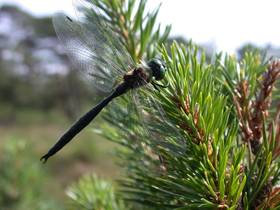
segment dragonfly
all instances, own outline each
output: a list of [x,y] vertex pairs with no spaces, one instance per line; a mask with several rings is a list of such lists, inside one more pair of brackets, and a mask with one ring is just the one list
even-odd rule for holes
[[166,67],[162,59],[154,58],[146,62],[142,61],[137,64],[133,60],[126,49],[123,44],[113,32],[111,28],[96,14],[93,18],[80,21],[76,21],[62,13],[58,13],[53,18],[53,24],[58,37],[66,49],[68,55],[78,70],[82,71],[91,84],[96,88],[104,92],[108,92],[108,95],[99,103],[81,117],[68,129],[40,160],[45,163],[48,159],[59,151],[87,126],[88,126],[102,110],[105,107],[114,99],[128,93],[130,90],[134,90],[148,85],[152,85],[153,89],[160,90],[158,89],[168,87],[158,81],[165,79]]

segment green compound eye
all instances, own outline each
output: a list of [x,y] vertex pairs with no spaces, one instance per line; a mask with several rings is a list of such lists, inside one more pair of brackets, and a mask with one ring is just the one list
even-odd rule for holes
[[152,73],[153,77],[157,80],[162,80],[164,77],[165,76],[166,68],[163,62],[157,59],[153,59],[148,62],[148,65],[152,71]]

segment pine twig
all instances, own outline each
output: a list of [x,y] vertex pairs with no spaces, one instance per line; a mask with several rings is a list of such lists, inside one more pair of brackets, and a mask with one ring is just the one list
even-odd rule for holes
[[240,126],[242,133],[242,138],[244,142],[250,143],[252,150],[253,154],[256,154],[260,146],[261,142],[264,120],[268,115],[268,111],[271,105],[271,99],[272,91],[275,85],[276,80],[280,78],[280,60],[271,62],[269,65],[266,72],[263,75],[263,79],[260,85],[260,90],[256,97],[254,101],[248,98],[249,94],[249,85],[248,81],[244,80],[240,82],[235,91],[234,101],[240,122]]

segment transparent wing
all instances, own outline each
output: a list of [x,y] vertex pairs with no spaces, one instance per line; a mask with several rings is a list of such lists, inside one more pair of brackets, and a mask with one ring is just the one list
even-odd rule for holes
[[[181,155],[187,151],[187,143],[185,135],[179,127],[175,126],[168,115],[165,111],[158,96],[161,93],[157,93],[154,87],[147,82],[145,86],[132,90],[124,97],[115,104],[108,110],[110,114],[110,122],[118,128],[118,132],[123,131],[122,138],[127,140],[126,146],[131,146],[132,143],[136,147],[145,147],[144,150],[148,150],[150,155],[154,158],[158,155],[159,159],[161,154],[160,150],[163,148],[167,149],[175,155]],[[121,124],[124,127],[118,127]]]
[[[114,22],[117,20],[112,19],[112,17],[101,8],[104,8],[104,3],[100,2],[96,0],[92,1],[88,0],[73,0],[73,4],[76,12],[76,16],[77,16],[80,22],[81,22],[89,28],[93,28],[98,27],[99,35],[100,39],[103,39],[105,42],[110,43],[110,49],[114,51],[114,54],[118,55],[116,60],[122,67],[127,68],[128,66],[135,67],[135,63],[131,57],[131,56],[126,48],[127,44],[127,40],[124,38],[127,34],[123,34],[119,28],[114,26]],[[98,3],[99,7],[95,6]],[[123,16],[119,18],[124,18]]]
[[[139,161],[140,165],[148,169],[154,168],[156,170],[160,173],[164,172],[168,164],[166,161],[166,154],[171,154],[175,156],[181,156],[189,149],[187,139],[180,129],[171,122],[160,102],[151,91],[155,91],[153,87],[148,84],[147,85],[136,90],[132,90],[128,93],[115,101],[113,106],[109,106],[106,110],[104,117],[110,124],[110,126],[105,127],[104,132],[107,138],[117,142],[129,148],[132,153],[131,158],[135,157],[140,158],[137,154],[141,153],[141,159],[133,161]],[[155,165],[145,165],[146,163],[150,163],[152,161]]]
[[84,76],[98,89],[103,92],[110,92],[116,83],[134,64],[130,56],[125,51],[117,39],[115,39],[112,31],[99,19],[97,13],[91,16],[96,18],[85,23],[75,21],[62,13],[58,13],[53,18],[53,24],[58,37],[66,49],[71,60],[78,70],[84,72]]
[[141,110],[148,114],[144,115],[144,123],[147,128],[149,137],[150,137],[153,148],[168,148],[170,152],[174,152],[174,155],[179,155],[183,154],[186,150],[187,146],[186,145],[186,139],[184,134],[180,132],[179,128],[175,126],[175,122],[172,122],[167,113],[165,112],[160,100],[158,97],[159,93],[154,88],[151,84],[147,84],[141,91],[141,96],[143,97],[138,97],[139,103],[141,103],[143,108]]

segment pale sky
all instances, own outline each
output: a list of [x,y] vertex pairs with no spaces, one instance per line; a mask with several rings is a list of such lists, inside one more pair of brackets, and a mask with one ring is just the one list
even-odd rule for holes
[[[162,1],[162,6],[157,21],[163,24],[172,24],[172,35],[181,35],[196,42],[201,44],[206,43],[213,42],[219,51],[233,53],[236,48],[240,47],[243,43],[250,42],[254,43],[260,46],[271,44],[280,47],[280,0],[148,0],[148,8],[152,9]],[[69,14],[74,14],[74,10],[72,4],[72,0],[0,0],[0,5],[4,3],[13,3],[19,5],[26,10],[38,15],[50,15],[58,11],[64,11]]]

